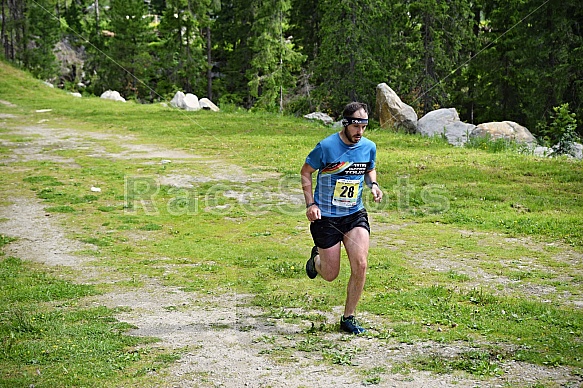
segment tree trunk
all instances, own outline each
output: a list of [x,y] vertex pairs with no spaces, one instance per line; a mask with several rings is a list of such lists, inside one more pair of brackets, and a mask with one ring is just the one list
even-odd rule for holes
[[26,15],[24,2],[20,3],[20,2],[16,1],[16,8],[20,4],[21,8],[19,9],[17,8],[17,12],[19,12],[17,20],[19,20],[20,26],[20,30],[17,29],[16,41],[21,44],[20,49],[21,57],[20,59],[24,66],[24,67],[28,67],[27,43],[26,34],[26,24],[25,15]]
[[556,51],[555,47],[561,46],[560,44],[554,36],[555,26],[554,22],[553,7],[548,6],[546,14],[547,14],[547,31],[551,32],[549,35],[551,42],[550,46],[550,51],[548,61],[548,65],[551,70],[546,77],[548,80],[548,84],[547,100],[545,108],[545,113],[552,112],[552,107],[559,105],[556,96],[555,84],[553,81],[553,76],[554,70],[558,64],[556,56]]
[[8,46],[8,41],[7,43],[8,38],[6,34],[6,23],[5,4],[5,0],[2,0],[1,5],[1,20],[0,41],[2,42],[2,46],[4,50],[4,56],[7,60],[9,55]]
[[212,60],[211,53],[212,55],[211,44],[211,31],[210,26],[207,26],[206,29],[207,51],[207,98],[212,101]]
[[[193,91],[191,80],[192,75],[189,73],[192,62],[191,53],[191,43],[190,39],[191,29],[191,23],[187,22],[185,31],[186,35],[186,53],[185,80],[185,84],[184,88],[186,93],[192,93]],[[191,1],[189,0],[187,2],[188,20],[193,17],[194,17],[191,6]]]
[[[353,48],[357,46],[358,41],[355,36],[352,45],[348,44],[350,60],[349,58],[349,70],[350,78],[352,81],[351,85],[354,85],[356,69],[356,60]],[[356,31],[356,4],[352,3],[352,10],[351,21],[352,25],[351,30],[353,34],[356,34],[355,29]],[[349,94],[350,101],[356,101],[357,99],[355,88],[351,87]]]
[[423,113],[426,114],[431,110],[431,98],[429,94],[430,83],[433,79],[433,60],[431,28],[431,17],[428,11],[424,11],[424,38],[423,42],[424,46],[424,77],[423,98]]
[[[475,95],[475,85],[477,78],[473,72],[470,72],[468,79],[468,101],[466,109],[467,109],[468,118],[470,123],[474,124]],[[480,30],[481,14],[482,8],[478,5],[474,5],[473,12],[474,10],[474,19],[473,32],[476,42],[480,41],[479,40]],[[469,54],[470,56],[470,61],[478,54],[472,49]]]
[[94,0],[95,12],[96,30],[96,36],[99,37],[100,32],[99,25],[99,21],[100,17],[99,12],[99,0]]
[[189,74],[190,68],[189,68],[191,63],[192,63],[191,57],[190,38],[190,33],[191,33],[189,24],[187,24],[186,31],[186,57],[185,76],[185,80],[184,88],[186,93],[192,93],[193,91],[191,86],[190,77],[191,79],[191,74]]

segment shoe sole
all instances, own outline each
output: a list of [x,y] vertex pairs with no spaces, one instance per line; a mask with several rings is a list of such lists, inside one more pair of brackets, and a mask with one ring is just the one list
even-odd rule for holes
[[349,334],[357,335],[362,334],[366,332],[366,329],[362,328],[358,330],[354,331],[348,329],[343,327],[341,327],[341,330]]
[[311,279],[314,279],[317,275],[318,274],[315,268],[315,262],[314,258],[318,253],[317,247],[313,247],[312,250],[311,256],[309,260],[307,261],[306,266],[306,272],[307,276]]
[[[345,325],[343,320],[341,318],[340,325],[340,329],[345,332],[350,334],[357,335],[365,333],[367,330],[361,326],[356,321],[350,325],[352,325],[352,328],[351,328]],[[345,321],[348,322],[350,321]]]

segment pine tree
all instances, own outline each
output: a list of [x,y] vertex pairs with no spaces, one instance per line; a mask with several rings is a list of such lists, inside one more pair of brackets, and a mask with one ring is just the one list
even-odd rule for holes
[[83,18],[82,9],[82,3],[77,0],[72,0],[68,7],[66,9],[64,13],[64,18],[67,24],[67,28],[65,32],[65,35],[72,44],[76,46],[84,44],[82,37],[84,34],[82,23]]
[[60,37],[60,23],[55,14],[54,3],[48,0],[36,0],[28,3],[26,28],[24,33],[26,44],[24,48],[22,60],[24,66],[34,75],[40,79],[54,81],[57,76],[58,68],[55,56],[53,52],[54,48]]
[[212,33],[216,21],[216,17],[221,9],[221,0],[209,0],[209,3],[201,25],[204,31],[204,35],[206,40],[206,58],[207,64],[206,68],[207,88],[207,96],[211,101],[213,98],[213,83],[214,75],[213,70],[214,66],[213,47],[213,38]]
[[8,33],[8,6],[6,0],[0,0],[0,41],[2,45],[2,49],[1,53],[3,54],[6,59],[10,58],[10,52],[8,48],[9,46],[9,41],[7,31]]
[[419,93],[417,100],[421,112],[426,113],[430,111],[451,104],[451,92],[456,76],[453,72],[469,60],[471,51],[475,44],[473,37],[474,20],[470,4],[467,0],[418,0],[412,2],[409,9],[413,24],[419,28],[419,45],[416,52],[418,60],[415,73],[416,77],[416,88]]
[[185,92],[200,94],[204,89],[204,74],[206,69],[205,44],[201,31],[201,20],[205,18],[207,11],[203,3],[199,3],[196,9],[190,0],[168,0],[160,21],[159,30],[160,42],[157,46],[156,54],[158,58],[158,79],[157,92],[163,94],[174,93],[177,89]]
[[491,2],[485,2],[485,28],[481,36],[488,48],[471,64],[479,76],[477,88],[480,92],[476,97],[478,121],[509,120],[519,122],[537,134],[553,111],[553,107],[567,102],[578,115],[583,113],[583,70],[581,57],[583,44],[583,34],[581,26],[583,21],[583,12],[577,0],[538,0],[525,2],[521,1],[498,0]]
[[106,55],[97,68],[98,77],[95,81],[95,92],[100,93],[108,89],[116,90],[125,97],[134,97],[140,99],[152,99],[149,83],[152,73],[149,45],[155,38],[150,23],[150,18],[146,16],[148,11],[142,0],[111,0],[110,4],[111,8],[107,14],[109,18],[109,36],[106,38],[103,51]]
[[391,5],[386,2],[378,0],[371,0],[356,2],[345,0],[325,0],[322,5],[323,12],[320,27],[321,44],[318,56],[314,61],[314,70],[313,83],[317,85],[314,94],[321,102],[321,109],[337,114],[348,101],[360,100],[374,106],[375,85],[386,80],[386,73],[383,69],[384,62],[389,56],[385,50],[389,48],[388,43],[389,36],[386,32],[394,27],[390,24],[382,22],[383,18],[388,18],[387,11]]
[[250,2],[246,0],[221,0],[221,12],[216,15],[213,32],[215,51],[215,62],[221,77],[214,82],[214,89],[219,95],[219,103],[231,103],[248,108],[252,107],[252,100],[248,92],[248,80],[246,75],[251,66],[250,61],[252,57],[252,53],[248,38],[251,33],[251,27],[253,23],[253,16]]
[[50,78],[55,75],[55,60],[52,50],[58,38],[59,22],[55,15],[54,3],[48,0],[33,1],[29,0],[2,0],[1,37],[2,44],[4,48],[3,52],[6,59],[31,71],[35,76],[45,79]]
[[367,83],[366,101],[370,104],[374,103],[376,86],[380,83],[386,83],[409,104],[413,104],[418,95],[417,82],[415,75],[419,61],[419,46],[420,48],[418,29],[410,15],[408,2],[398,1],[385,2],[378,1],[371,4],[372,9],[365,33],[367,37],[363,43],[370,54],[369,65],[363,70],[363,76]]
[[357,99],[362,100],[357,94],[355,89],[357,80],[355,69],[356,62],[364,55],[360,45],[365,38],[360,28],[365,22],[362,16],[362,7],[359,3],[342,0],[338,1],[329,0],[323,2],[323,12],[321,24],[321,47],[318,56],[315,60],[315,68],[314,81],[316,85],[315,94],[322,102],[322,106],[325,110],[338,112],[341,106],[348,101]]
[[18,65],[23,65],[23,61],[27,45],[27,38],[26,34],[27,28],[27,1],[15,0],[2,0],[1,38],[3,47],[4,57],[8,60]]
[[320,45],[320,37],[318,33],[320,28],[322,12],[320,8],[320,0],[291,0],[290,18],[290,25],[289,32],[293,37],[293,39],[301,53],[307,56],[307,61],[312,61],[317,56]]
[[256,0],[252,2],[254,18],[251,33],[250,44],[252,56],[247,74],[249,81],[250,95],[256,99],[254,106],[270,110],[283,110],[283,96],[288,89],[295,86],[295,75],[298,71],[305,57],[296,50],[291,40],[285,36],[287,32],[287,23],[289,8],[289,0],[280,0],[270,1]]

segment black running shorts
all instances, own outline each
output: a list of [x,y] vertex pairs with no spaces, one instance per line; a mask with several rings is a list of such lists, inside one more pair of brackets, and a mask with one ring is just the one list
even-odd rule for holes
[[311,223],[310,225],[310,229],[314,243],[318,247],[324,249],[330,248],[343,240],[345,234],[356,227],[360,227],[365,228],[370,234],[370,227],[366,210],[363,209],[355,213],[347,216],[337,217],[324,217]]

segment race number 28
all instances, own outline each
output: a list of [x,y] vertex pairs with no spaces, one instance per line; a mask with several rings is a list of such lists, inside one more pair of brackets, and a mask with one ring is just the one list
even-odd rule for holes
[[334,191],[334,195],[332,201],[333,205],[345,207],[351,207],[357,204],[358,191],[360,182],[359,180],[341,179],[337,179]]

